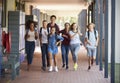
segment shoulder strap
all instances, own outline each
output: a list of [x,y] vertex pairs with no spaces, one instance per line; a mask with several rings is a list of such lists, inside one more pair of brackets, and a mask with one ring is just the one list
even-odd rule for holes
[[89,29],[87,32],[88,36],[88,41],[89,39],[89,34],[90,36],[89,31]]
[[42,31],[42,26],[40,29],[40,35]]
[[95,28],[94,31],[95,39],[97,40],[96,32]]

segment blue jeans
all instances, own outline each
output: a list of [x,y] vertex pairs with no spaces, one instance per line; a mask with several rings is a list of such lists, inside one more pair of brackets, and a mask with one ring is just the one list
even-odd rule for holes
[[32,64],[33,56],[35,48],[35,42],[33,41],[34,42],[26,41],[25,44],[25,49],[27,56],[27,60],[28,64]]
[[48,44],[42,44],[41,48],[42,58],[42,67],[46,67],[46,59],[47,61],[47,66],[49,66],[49,62],[48,49]]
[[68,66],[68,59],[69,47],[68,45],[61,45],[62,57],[62,61],[64,65],[66,60],[66,66]]
[[72,60],[73,58],[74,63],[76,63],[78,58],[78,53],[80,48],[80,44],[71,44],[70,47],[72,55]]

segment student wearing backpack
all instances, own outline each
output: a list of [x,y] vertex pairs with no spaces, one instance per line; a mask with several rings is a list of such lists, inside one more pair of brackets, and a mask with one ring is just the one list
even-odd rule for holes
[[[58,46],[57,46],[62,40],[63,42],[63,37],[60,36],[55,33],[55,29],[56,31],[55,27],[51,27],[50,33],[48,37],[48,52],[50,64],[49,70],[50,72],[53,71],[53,61],[54,63],[54,67],[55,65],[54,69],[57,73],[58,71],[57,64],[57,60]],[[59,41],[56,40],[59,39]]]
[[90,23],[88,27],[88,31],[86,31],[85,40],[85,42],[88,54],[88,65],[89,63],[88,70],[92,69],[91,68],[91,64],[92,66],[94,61],[96,57],[96,55],[97,49],[96,49],[98,45],[98,41],[99,39],[98,35],[98,31],[93,28],[95,28],[95,24],[91,23]]
[[[48,49],[48,39],[49,29],[47,27],[47,21],[45,20],[44,19],[42,23],[43,27],[40,28],[40,31],[39,36],[41,49],[42,57],[42,69],[45,71],[46,70],[46,66],[48,67],[49,67],[49,62]],[[46,60],[47,62],[47,66],[46,64]]]
[[66,65],[66,69],[70,68],[68,66],[68,57],[69,51],[70,37],[69,32],[70,24],[69,23],[65,23],[65,25],[64,23],[65,29],[62,30],[58,33],[62,33],[62,37],[65,39],[62,41],[61,49],[62,55],[62,59],[63,65],[62,64],[63,69]]
[[37,40],[38,36],[38,34],[36,30],[35,29],[35,25],[34,21],[30,21],[30,22],[27,27],[28,27],[26,31],[25,38],[25,49],[27,56],[27,70],[29,71],[31,64],[32,64],[33,56],[35,48],[35,40]]

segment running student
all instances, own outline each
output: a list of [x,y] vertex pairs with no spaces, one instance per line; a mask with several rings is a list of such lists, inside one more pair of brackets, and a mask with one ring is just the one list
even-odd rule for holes
[[[55,33],[55,29],[56,31],[55,27],[51,27],[50,33],[48,39],[48,52],[50,64],[49,70],[50,72],[53,71],[53,61],[54,63],[54,69],[57,73],[58,72],[57,61],[57,60],[58,46],[57,46],[62,40],[63,42],[63,37],[60,36]],[[59,39],[59,41],[56,40]]]
[[86,31],[85,42],[88,54],[88,65],[89,63],[88,70],[92,69],[91,68],[91,64],[92,66],[95,59],[96,59],[96,55],[99,38],[98,36],[98,32],[99,31],[95,30],[95,24],[91,23],[90,23],[88,27],[88,31]]

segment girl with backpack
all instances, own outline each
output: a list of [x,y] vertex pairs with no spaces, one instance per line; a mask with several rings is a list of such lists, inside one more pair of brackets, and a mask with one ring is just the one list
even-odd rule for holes
[[91,68],[91,64],[92,66],[94,61],[95,60],[96,56],[97,49],[96,49],[98,45],[98,41],[99,39],[97,30],[93,29],[95,28],[95,24],[91,23],[90,23],[88,27],[88,31],[86,31],[85,40],[85,42],[88,54],[88,65],[89,63],[88,70],[92,69]]

